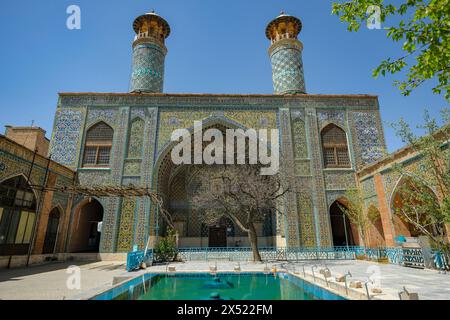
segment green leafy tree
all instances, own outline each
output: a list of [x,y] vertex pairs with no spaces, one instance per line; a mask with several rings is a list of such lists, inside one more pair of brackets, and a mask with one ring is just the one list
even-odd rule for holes
[[378,6],[380,10],[380,18],[382,25],[390,16],[392,21],[398,21],[396,25],[384,28],[387,32],[387,37],[396,42],[404,41],[402,48],[404,52],[403,56],[385,59],[373,72],[374,78],[380,75],[395,74],[407,68],[406,78],[401,81],[395,81],[394,84],[406,95],[426,81],[435,78],[439,81],[432,91],[437,94],[444,93],[446,100],[450,99],[449,87],[450,65],[450,0],[410,0],[396,1],[374,0],[351,0],[349,1],[337,1],[333,3],[332,13],[339,16],[341,21],[348,23],[348,31],[358,31],[363,23],[370,21],[371,17],[374,12],[370,6]]
[[176,234],[173,228],[168,228],[166,236],[159,239],[154,250],[155,258],[158,261],[164,262],[168,262],[176,260],[178,251],[176,241]]
[[426,135],[418,137],[413,133],[409,125],[402,118],[397,124],[391,124],[400,138],[419,156],[420,170],[409,171],[405,165],[397,164],[393,167],[402,175],[408,177],[405,183],[399,187],[398,196],[400,203],[396,207],[396,213],[421,233],[428,236],[436,247],[444,251],[447,256],[450,252],[450,245],[446,238],[445,224],[450,224],[450,108],[442,109],[442,126],[425,111],[424,124],[418,127],[426,131]]
[[345,194],[345,198],[348,200],[344,203],[337,202],[339,207],[352,224],[358,229],[359,237],[362,241],[365,247],[368,243],[368,232],[370,225],[370,220],[368,215],[366,214],[365,209],[364,197],[362,191],[358,189],[359,190],[348,190]]

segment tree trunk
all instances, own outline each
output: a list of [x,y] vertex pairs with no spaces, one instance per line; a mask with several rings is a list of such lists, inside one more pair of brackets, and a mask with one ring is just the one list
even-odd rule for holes
[[359,227],[358,229],[359,245],[363,247],[364,251],[364,254],[368,259],[367,254],[367,245],[366,247],[367,241],[367,235],[363,229],[363,227]]
[[178,230],[173,229],[175,230],[175,245],[178,249],[179,245],[179,234]]
[[445,242],[450,248],[450,223],[446,222],[444,222],[444,232],[445,238]]
[[253,260],[256,262],[261,262],[262,260],[259,251],[258,247],[258,243],[257,234],[253,223],[251,223],[249,224],[248,233],[249,239],[251,246],[253,254]]

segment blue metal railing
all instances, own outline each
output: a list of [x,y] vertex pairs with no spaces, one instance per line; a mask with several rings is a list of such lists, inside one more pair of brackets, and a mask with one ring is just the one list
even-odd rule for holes
[[[359,256],[365,256],[365,259],[374,260],[386,259],[388,263],[406,266],[418,267],[423,268],[426,264],[423,250],[419,248],[386,247],[374,248],[367,248],[360,246],[338,246],[329,248],[290,248],[260,247],[259,250],[262,260],[267,261],[274,261],[278,260],[283,261],[320,260],[354,260]],[[253,253],[251,247],[206,247],[198,248],[178,248],[177,253],[178,259],[185,261],[200,261],[217,260],[240,261],[253,261]],[[149,263],[153,261],[153,250],[148,250],[147,254],[144,258],[144,250],[127,253],[127,271],[137,270],[142,262]],[[436,252],[432,250],[432,255]]]
[[[260,247],[259,252],[262,259],[267,261],[272,260],[296,261],[301,260],[354,260],[356,257],[354,247],[315,248],[288,248]],[[253,253],[250,247],[207,247],[203,248],[178,248],[177,253],[178,259],[185,261],[200,261],[217,260],[240,261],[249,261],[253,260]],[[152,251],[149,250],[148,254],[144,259],[144,250],[127,253],[127,271],[132,271],[138,269],[142,261],[148,262],[153,259]]]
[[[359,247],[355,247],[355,252],[357,256],[361,255],[365,255],[369,260],[387,259],[389,263],[394,264],[413,267],[423,268],[426,266],[425,255],[425,251],[421,248],[413,248],[391,247],[369,248]],[[436,252],[430,249],[429,252],[427,252],[430,257]]]
[[152,250],[148,250],[144,258],[144,250],[139,250],[137,251],[129,252],[127,255],[127,259],[126,270],[129,272],[138,269],[143,261],[147,263],[152,261],[153,259],[153,252]]
[[369,248],[365,248],[361,246],[357,246],[352,248],[357,256],[364,255],[371,260],[386,259],[387,257],[389,263],[394,264],[403,264],[403,249],[400,247],[389,247]]

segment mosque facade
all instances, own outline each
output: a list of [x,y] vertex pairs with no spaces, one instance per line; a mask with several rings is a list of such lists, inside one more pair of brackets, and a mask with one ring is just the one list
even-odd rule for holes
[[[247,235],[229,220],[221,219],[212,225],[206,224],[201,213],[193,209],[192,200],[196,182],[205,171],[193,165],[175,165],[170,157],[174,144],[171,140],[171,133],[178,128],[192,130],[195,121],[202,121],[203,127],[223,130],[236,128],[249,129],[278,129],[282,161],[295,164],[287,169],[304,188],[304,193],[287,195],[280,205],[280,210],[257,225],[259,244],[265,247],[327,247],[359,244],[357,232],[345,217],[337,204],[347,191],[359,187],[357,171],[383,157],[386,150],[377,96],[368,95],[326,94],[312,94],[307,91],[302,58],[303,44],[298,38],[302,28],[302,22],[297,18],[283,13],[268,24],[265,34],[268,40],[274,90],[273,94],[172,94],[163,92],[165,56],[169,53],[164,42],[171,32],[168,21],[153,12],[139,16],[133,23],[135,38],[132,44],[132,67],[130,92],[124,93],[60,93],[49,152],[53,160],[75,171],[80,184],[84,186],[125,186],[132,185],[150,187],[161,195],[179,234],[179,246],[184,247],[225,247],[248,246]],[[137,247],[144,248],[149,238],[163,233],[164,227],[157,211],[150,201],[144,198],[78,198],[73,201],[67,252],[98,251],[104,253],[128,252]]]

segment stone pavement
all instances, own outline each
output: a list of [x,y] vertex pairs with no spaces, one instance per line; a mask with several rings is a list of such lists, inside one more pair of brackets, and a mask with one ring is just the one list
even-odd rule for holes
[[[67,277],[66,268],[72,264],[66,263],[57,263],[22,269],[0,270],[0,299],[55,299],[86,298],[111,287],[113,278],[117,276],[137,276],[145,272],[155,273],[167,272],[167,265],[153,266],[138,272],[126,273],[124,262],[115,262],[105,261],[93,263],[79,264],[81,271],[81,290],[69,290],[66,285]],[[421,300],[431,299],[450,300],[450,274],[440,274],[436,271],[416,269],[387,264],[380,264],[363,261],[338,261],[326,261],[326,265],[330,269],[333,279],[338,275],[346,274],[348,270],[353,274],[349,281],[355,280],[366,281],[373,271],[379,271],[381,282],[382,294],[376,295],[376,299],[398,299],[398,292],[405,288],[411,292],[417,292]],[[270,269],[275,266],[279,271],[286,270],[297,273],[299,277],[303,276],[303,264],[305,267],[306,279],[313,283],[312,272],[312,266],[317,265],[315,272],[317,283],[324,285],[323,277],[318,270],[324,266],[324,261],[310,261],[306,262],[271,262],[267,264]],[[211,261],[207,262],[193,262],[173,263],[169,265],[175,267],[177,272],[209,272],[211,266],[217,266],[218,272],[233,272],[234,268],[239,263],[226,261]],[[264,263],[240,262],[241,271],[257,271],[262,272],[266,266]],[[360,294],[365,296],[365,290],[359,289]]]
[[[420,300],[450,300],[450,273],[445,274],[441,274],[434,270],[424,269],[426,270],[399,266],[400,265],[372,263],[367,261],[328,261],[327,266],[331,271],[333,275],[338,274],[342,275],[350,271],[353,277],[348,279],[351,281],[352,279],[356,280],[367,281],[368,277],[379,267],[380,282],[383,292],[398,300],[398,294],[404,287],[411,292],[418,292]],[[294,263],[287,267],[291,269],[295,266],[300,273],[302,272],[302,263]],[[305,271],[310,274],[312,273],[311,268],[314,263],[305,263]],[[317,262],[317,265],[323,266],[323,262]]]
[[[118,262],[104,261],[91,263],[82,262],[62,263],[54,263],[36,266],[32,266],[28,268],[8,269],[0,269],[0,299],[7,300],[58,300],[67,299],[91,289],[111,286],[113,277],[125,272],[125,262]],[[69,276],[66,272],[67,268],[72,265],[76,265],[80,267],[81,271],[81,290],[70,290],[66,284]]]

